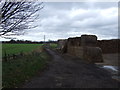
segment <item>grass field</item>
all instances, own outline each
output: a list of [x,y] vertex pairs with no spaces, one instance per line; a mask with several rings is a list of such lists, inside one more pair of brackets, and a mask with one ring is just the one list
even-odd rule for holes
[[51,43],[50,46],[53,50],[54,49],[58,47],[58,45],[56,44]]
[[14,54],[18,54],[22,52],[30,52],[39,46],[42,46],[42,44],[2,44],[2,57],[4,57],[6,52],[7,56],[9,54],[10,55]]
[[15,59],[10,60],[6,61],[3,61],[2,66],[2,86],[5,88],[9,88],[20,87],[20,85],[24,82],[28,80],[33,76],[39,71],[45,68],[46,67],[46,63],[48,59],[49,58],[50,58],[49,56],[44,49],[44,47],[42,45],[38,44],[3,44],[3,48],[1,49],[6,50],[6,53],[11,55],[12,54],[17,54],[21,52],[22,50],[22,52],[26,52],[28,53],[23,56],[18,57]]

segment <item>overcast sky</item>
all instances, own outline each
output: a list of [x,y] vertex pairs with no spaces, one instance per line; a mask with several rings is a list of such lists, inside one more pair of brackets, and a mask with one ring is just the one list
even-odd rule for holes
[[[28,31],[24,36],[20,36],[16,38],[20,39],[36,41],[43,41],[44,39],[44,34],[46,37],[46,41],[50,39],[51,40],[66,39],[70,37],[78,37],[82,35],[83,34],[93,34],[98,36],[98,39],[113,39],[118,38],[118,4],[116,1],[115,3],[111,2],[79,2],[75,3],[71,2],[64,3],[60,2],[54,3],[56,2],[46,2],[44,3],[45,7],[39,12],[40,14],[40,19],[36,20],[38,21],[34,23],[40,27],[38,27]],[[0,40],[4,40],[6,39],[2,39]]]

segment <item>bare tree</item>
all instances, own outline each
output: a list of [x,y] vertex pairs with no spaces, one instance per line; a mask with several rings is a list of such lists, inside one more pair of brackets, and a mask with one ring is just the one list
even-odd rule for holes
[[39,13],[36,13],[44,7],[42,3],[43,2],[27,2],[23,1],[19,2],[1,2],[4,0],[1,0],[0,3],[1,7],[0,5],[1,8],[0,9],[0,34],[1,37],[15,35],[19,35],[24,34],[24,30],[27,29],[35,27],[36,26],[32,26],[28,24],[31,22],[34,22],[37,18],[38,16],[39,18]]

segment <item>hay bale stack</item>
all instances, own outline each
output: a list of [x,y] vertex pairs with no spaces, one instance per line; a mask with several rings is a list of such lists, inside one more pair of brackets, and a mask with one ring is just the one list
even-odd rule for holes
[[93,35],[81,35],[81,46],[90,46],[95,47],[97,43],[97,36]]
[[110,40],[98,40],[97,42],[97,46],[101,48],[103,53],[120,53],[120,48],[119,50],[120,43],[120,39],[112,39]]
[[62,53],[67,53],[68,48],[67,45],[67,40],[65,40],[64,45],[62,48]]
[[78,58],[83,58],[83,54],[84,48],[82,47],[74,47],[75,51],[75,56],[80,57]]
[[59,39],[58,42],[58,46],[59,50],[63,53],[67,53],[67,39]]
[[74,55],[75,53],[74,49],[75,45],[75,38],[68,38],[67,47],[67,51],[69,54]]
[[81,37],[76,37],[74,41],[75,42],[75,46],[80,46],[81,44]]
[[102,52],[101,48],[97,47],[84,47],[83,53],[83,57],[86,61],[94,63],[103,62]]
[[75,46],[75,41],[74,43],[75,39],[73,38],[68,38],[68,46]]
[[67,52],[72,55],[76,56],[77,52],[76,54],[77,49],[76,48],[80,46],[81,38],[82,37],[76,37],[74,38],[68,38],[67,47]]
[[70,53],[68,54],[74,55],[75,53],[74,46],[67,45],[67,53]]
[[81,35],[81,37],[69,38],[66,40],[67,39],[58,40],[58,44],[60,49],[61,49],[62,53],[68,53],[74,56],[80,57],[81,58],[87,61],[88,62],[95,63],[99,62],[103,62],[102,52],[101,48],[97,47],[96,48],[97,40],[97,36],[93,35]]
[[65,39],[59,39],[58,42],[58,47],[59,49],[63,49],[63,47],[64,47],[67,40]]
[[81,37],[76,37],[74,38],[68,38],[68,45],[71,46],[80,46],[81,42]]

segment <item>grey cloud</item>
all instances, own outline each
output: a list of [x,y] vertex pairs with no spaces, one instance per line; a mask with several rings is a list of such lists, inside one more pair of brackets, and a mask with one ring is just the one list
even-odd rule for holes
[[69,2],[63,3],[58,3],[46,2],[45,4],[44,2],[45,8],[39,12],[40,14],[40,19],[36,20],[38,21],[33,24],[40,26],[36,28],[29,31],[28,29],[28,33],[24,36],[20,37],[18,36],[19,39],[38,40],[38,41],[43,40],[43,36],[46,35],[46,40],[50,39],[53,40],[61,39],[71,37],[79,36],[82,34],[94,34],[98,36],[100,40],[101,39],[112,38],[117,38],[118,34],[118,31],[117,26],[118,22],[117,13],[118,15],[117,7],[117,3],[109,2],[108,3],[104,2],[96,2],[92,3],[88,2],[72,3],[67,3]]
[[74,7],[75,8],[82,8],[87,9],[96,7],[97,8],[104,8],[102,9],[113,7],[118,7],[118,3],[116,2],[46,2],[45,4],[46,8],[48,5],[49,8],[58,9],[56,10],[60,9],[58,10],[63,9],[68,9],[69,10]]

